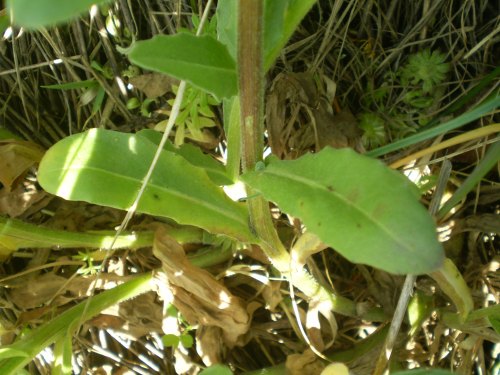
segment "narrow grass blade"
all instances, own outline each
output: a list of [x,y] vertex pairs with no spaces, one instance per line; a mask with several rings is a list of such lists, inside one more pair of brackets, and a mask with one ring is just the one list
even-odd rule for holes
[[367,152],[366,155],[373,157],[377,157],[426,140],[460,127],[477,119],[492,111],[500,105],[500,96],[497,96],[480,105],[474,109],[463,114],[447,122],[430,129],[426,130],[390,144]]
[[493,167],[500,159],[500,141],[490,146],[484,157],[479,163],[474,170],[457,190],[449,200],[445,202],[445,203],[438,212],[437,217],[439,219],[443,218],[452,208],[466,196]]

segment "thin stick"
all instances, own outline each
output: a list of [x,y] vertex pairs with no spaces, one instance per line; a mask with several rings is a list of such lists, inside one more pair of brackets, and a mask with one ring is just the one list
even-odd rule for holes
[[[155,169],[164,147],[172,130],[180,111],[181,103],[182,103],[186,86],[186,81],[182,80],[179,85],[176,97],[172,107],[172,110],[165,130],[149,168],[143,180],[140,188],[134,201],[129,209],[121,224],[116,231],[113,239],[110,245],[107,249],[107,254],[102,263],[104,265],[114,252],[114,246],[118,238],[127,227],[134,214]],[[200,36],[207,19],[213,0],[209,0],[206,6],[196,34],[196,36]],[[92,289],[91,293],[86,303],[82,317],[85,316],[86,311],[90,303],[90,300],[94,293],[94,289]],[[99,279],[102,272],[102,266],[97,275],[96,282]]]

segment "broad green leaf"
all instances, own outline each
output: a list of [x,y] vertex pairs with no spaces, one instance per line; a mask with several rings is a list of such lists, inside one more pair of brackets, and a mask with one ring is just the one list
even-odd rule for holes
[[195,86],[212,94],[219,99],[231,97],[237,93],[237,78],[235,61],[230,55],[225,46],[211,36],[196,36],[186,33],[179,33],[175,35],[158,35],[149,40],[135,42],[130,49],[126,51],[131,62],[144,68],[169,75],[188,82]]
[[263,170],[250,172],[242,176],[242,180],[253,188],[262,193],[265,198],[277,203],[282,210],[301,219],[309,230],[316,234],[323,242],[332,247],[352,262],[366,264],[397,274],[416,274],[427,273],[438,268],[443,263],[443,250],[436,237],[434,222],[423,206],[418,202],[418,189],[403,176],[385,166],[381,162],[356,153],[350,149],[339,149],[326,148],[316,154],[309,154],[292,161],[280,161],[273,157]]
[[[190,144],[185,143],[178,147],[174,146],[170,141],[165,144],[165,150],[178,154],[185,158],[190,163],[195,166],[202,168],[206,171],[211,180],[218,185],[229,185],[234,182],[228,177],[225,166],[209,155],[202,152],[201,149]],[[159,145],[163,134],[157,131],[147,129],[136,132],[137,136],[142,136],[152,141],[155,145]]]
[[[317,0],[264,0],[264,33],[263,37],[264,49],[264,66],[266,71],[269,69],[303,18],[308,12]],[[221,42],[226,45],[232,57],[236,60],[237,42],[237,1],[231,0],[219,0],[217,10],[217,27],[218,37]]]
[[89,10],[92,5],[97,4],[97,5],[111,2],[108,0],[73,0],[69,1],[65,0],[9,0],[7,3],[7,11],[12,22],[17,25],[30,29],[37,29],[42,27],[49,26],[68,21]]
[[[157,148],[154,143],[141,136],[100,129],[91,130],[65,138],[49,149],[40,163],[38,177],[39,182],[46,191],[69,200],[77,200],[122,209],[130,209]],[[243,241],[248,241],[253,237],[248,227],[247,211],[245,206],[230,199],[225,195],[222,189],[214,184],[203,169],[193,166],[181,156],[164,150],[136,211],[171,218],[179,223],[197,226],[210,232],[224,234]]]

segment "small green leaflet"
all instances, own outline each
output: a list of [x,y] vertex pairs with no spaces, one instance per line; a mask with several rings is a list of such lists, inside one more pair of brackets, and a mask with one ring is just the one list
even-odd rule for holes
[[242,176],[242,180],[269,200],[275,202],[284,211],[301,219],[309,230],[316,234],[320,239],[352,262],[370,265],[397,274],[418,274],[427,273],[441,266],[444,258],[443,250],[437,239],[433,220],[418,200],[418,190],[411,182],[397,172],[390,169],[378,161],[359,154],[350,149],[337,149],[325,148],[319,153],[306,155],[296,160],[286,161],[271,159],[264,170],[249,172]]
[[174,35],[158,35],[148,40],[135,42],[130,49],[126,51],[131,62],[139,66],[186,81],[195,86],[212,94],[219,99],[231,97],[237,93],[237,78],[235,62],[224,45],[209,35],[197,36],[182,32]]

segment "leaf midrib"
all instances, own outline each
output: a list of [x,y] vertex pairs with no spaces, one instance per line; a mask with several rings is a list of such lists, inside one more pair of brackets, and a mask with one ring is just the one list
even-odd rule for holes
[[[173,195],[194,203],[209,209],[220,213],[224,216],[246,227],[246,223],[244,220],[240,220],[240,217],[233,215],[233,211],[228,211],[219,207],[208,202],[203,200],[195,199],[189,195],[183,194],[177,190],[173,190],[165,188],[159,185],[153,184],[151,182],[147,185],[157,187],[160,191],[165,191]],[[121,179],[137,182],[140,184],[142,182],[138,179],[134,178],[121,174],[104,169],[95,167],[86,166],[85,168],[79,167],[67,167],[62,169],[52,170],[55,171],[70,171],[89,170],[93,171],[102,172],[115,176]],[[52,172],[49,169],[47,172],[48,173]]]

